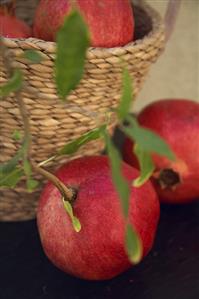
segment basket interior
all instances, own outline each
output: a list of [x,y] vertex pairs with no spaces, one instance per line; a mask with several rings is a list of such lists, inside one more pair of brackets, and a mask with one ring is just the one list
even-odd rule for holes
[[[141,39],[151,31],[153,26],[151,17],[149,16],[142,6],[138,5],[138,3],[134,3],[133,6],[134,15],[135,23],[135,31],[134,40],[138,40]],[[17,0],[16,12],[17,16],[21,18],[30,25],[32,25],[34,18],[34,13],[39,0]]]

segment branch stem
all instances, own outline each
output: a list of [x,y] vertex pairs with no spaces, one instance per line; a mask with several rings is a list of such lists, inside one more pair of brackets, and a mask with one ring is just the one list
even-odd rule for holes
[[37,165],[35,162],[31,161],[31,164],[34,170],[38,173],[39,173],[53,183],[58,189],[62,195],[66,200],[72,201],[73,199],[75,194],[72,188],[69,188],[54,175],[48,171]]
[[15,94],[18,105],[22,119],[24,130],[24,139],[26,146],[24,153],[24,160],[28,159],[30,156],[31,142],[32,140],[31,135],[30,124],[28,116],[28,114],[25,103],[24,102],[20,91],[17,91]]

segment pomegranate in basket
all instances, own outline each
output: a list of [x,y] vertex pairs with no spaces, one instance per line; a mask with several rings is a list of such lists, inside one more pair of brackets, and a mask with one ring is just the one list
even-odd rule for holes
[[[91,35],[91,45],[95,47],[113,47],[125,45],[133,40],[134,32],[134,19],[132,7],[129,0],[89,0],[77,0],[73,1],[84,17],[87,24],[88,24]],[[56,34],[60,27],[63,23],[71,8],[69,0],[61,0],[57,1],[47,0],[41,0],[36,11],[33,29],[34,36],[47,41],[56,41]]]
[[31,36],[32,32],[31,28],[23,21],[16,17],[15,14],[14,2],[13,1],[9,1],[2,4],[0,4],[0,36],[1,36],[9,38],[27,38]]

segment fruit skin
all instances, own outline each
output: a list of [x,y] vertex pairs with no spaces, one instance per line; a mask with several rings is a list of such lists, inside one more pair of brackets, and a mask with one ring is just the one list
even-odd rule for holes
[[27,38],[31,36],[31,28],[22,21],[15,17],[16,16],[4,15],[0,14],[0,36],[3,36],[9,38]]
[[[153,159],[156,169],[152,179],[161,201],[168,203],[187,203],[199,197],[199,137],[199,103],[191,100],[183,99],[165,99],[154,102],[143,109],[138,115],[138,120],[139,124],[157,133],[165,139],[177,157],[176,161],[170,161],[167,159],[153,154]],[[172,188],[162,188],[158,182],[159,174],[163,169],[171,169],[180,176],[180,182]],[[132,153],[133,143],[127,138],[124,143],[123,152],[123,157],[126,162],[135,167],[138,167],[138,163],[135,156]]]
[[[129,0],[85,0],[77,0],[77,5],[85,18],[90,30],[91,36],[91,45],[94,47],[115,47],[124,45],[133,40],[134,30],[134,20],[132,8]],[[59,28],[63,23],[66,16],[70,10],[70,5],[68,0],[61,0],[57,1],[47,0],[41,0],[36,11],[35,19],[33,28],[34,36],[47,41],[56,41],[56,34]]]
[[[81,278],[91,280],[102,280],[109,279],[121,273],[132,266],[129,261],[125,252],[124,245],[124,228],[125,224],[118,196],[112,184],[108,157],[104,156],[92,156],[77,159],[70,162],[59,169],[56,174],[67,186],[72,186],[78,189],[77,197],[73,204],[74,213],[80,220],[82,228],[79,233],[75,232],[61,201],[59,192],[50,182],[46,185],[40,198],[37,215],[37,222],[41,240],[45,253],[54,264],[62,270],[68,273]],[[159,216],[159,202],[155,191],[151,183],[148,182],[139,189],[131,188],[130,210],[129,217],[140,237],[143,243],[143,257],[148,253],[152,246],[154,239]],[[138,171],[123,162],[122,167],[124,174],[130,181],[139,175]]]

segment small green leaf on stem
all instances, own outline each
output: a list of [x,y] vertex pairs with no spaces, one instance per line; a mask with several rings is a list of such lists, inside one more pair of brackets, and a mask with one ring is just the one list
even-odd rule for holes
[[12,135],[12,139],[16,141],[20,141],[22,139],[22,135],[20,131],[18,130],[14,130],[13,134]]
[[139,187],[145,183],[151,176],[152,175],[155,168],[152,158],[150,153],[142,150],[142,149],[139,145],[135,144],[134,148],[134,152],[139,162],[140,170],[140,176],[133,181],[133,186],[135,187]]
[[73,154],[82,146],[89,142],[100,138],[103,137],[103,133],[106,128],[106,126],[105,124],[97,128],[93,129],[88,132],[84,134],[80,137],[70,142],[65,145],[53,156],[52,156],[39,164],[41,166],[43,166],[54,160],[58,157],[62,155],[69,155]]
[[24,152],[26,149],[26,142],[25,140],[21,147],[15,155],[8,161],[4,163],[0,164],[0,187],[15,187],[16,185],[21,179],[25,174],[25,172],[29,173],[30,170],[28,168],[30,167],[27,165],[25,165],[25,168],[19,164],[22,162],[24,156]]
[[122,169],[121,164],[122,166],[122,160],[119,152],[116,148],[111,139],[108,133],[105,130],[104,135],[104,137],[108,153],[110,159],[112,175],[113,181],[120,198],[123,211],[125,217],[129,216],[128,215],[129,201],[130,191],[128,183],[122,174]]
[[24,173],[25,171],[26,176],[29,177],[32,175],[32,170],[30,162],[26,159],[26,160],[23,161]]
[[65,209],[69,216],[73,225],[74,230],[77,232],[79,232],[81,229],[81,224],[79,220],[75,215],[74,217],[73,210],[73,209],[69,201],[67,201],[62,197],[63,204]]
[[40,63],[43,59],[43,58],[39,52],[40,51],[32,50],[26,50],[23,55],[23,56],[27,59],[32,63],[36,63],[34,64]]
[[123,121],[126,117],[129,112],[133,98],[132,81],[132,79],[127,69],[124,69],[123,73],[122,88],[122,95],[121,99],[117,112],[119,119]]
[[23,148],[19,149],[15,156],[14,156],[8,161],[4,163],[0,164],[0,172],[2,175],[6,175],[13,171],[16,167],[18,163],[21,159],[23,155],[23,153],[22,149]]
[[64,146],[59,150],[58,155],[69,155],[75,153],[80,147],[93,140],[100,139],[98,138],[102,137],[102,132],[105,130],[106,126],[107,125],[102,125],[101,127],[97,128],[94,129],[84,134],[80,137],[75,140],[72,141]]
[[74,89],[81,79],[83,74],[86,55],[86,52],[89,45],[89,38],[88,29],[82,16],[77,10],[73,10],[66,19],[63,25],[59,31],[57,35],[57,52],[55,64],[55,75],[58,92],[64,101],[66,96]]
[[73,216],[73,221],[72,219],[73,226],[76,232],[80,232],[81,228],[81,224],[79,220],[76,216]]
[[142,244],[140,239],[138,235],[130,224],[128,223],[126,226],[125,245],[126,245],[125,248],[126,248],[129,259],[133,264],[136,264],[140,262],[142,257]]
[[130,124],[130,126],[122,128],[123,132],[139,145],[142,150],[147,152],[159,154],[159,155],[164,156],[171,160],[175,160],[175,156],[169,146],[164,139],[157,134],[150,130],[140,126],[137,121],[134,117],[127,117],[127,120]]
[[9,95],[10,93],[18,91],[22,88],[23,80],[23,76],[22,72],[18,69],[15,69],[15,70],[12,76],[8,81],[6,84],[0,86],[0,98],[2,98]]
[[39,183],[37,180],[30,178],[28,178],[27,180],[27,184],[26,182],[28,192],[32,192],[38,187]]
[[3,187],[14,188],[21,179],[24,174],[23,170],[17,167],[14,168],[8,172],[6,173],[2,173],[4,172],[0,171],[0,187]]
[[24,174],[25,172],[26,178],[26,184],[28,192],[32,192],[33,191],[38,187],[39,183],[39,182],[32,177],[32,168],[31,164],[28,159],[24,159],[23,162]]

